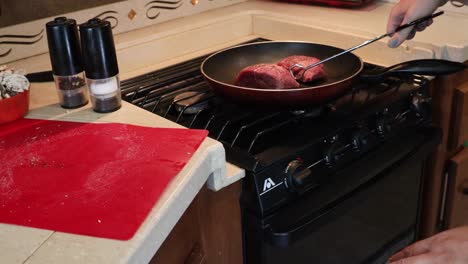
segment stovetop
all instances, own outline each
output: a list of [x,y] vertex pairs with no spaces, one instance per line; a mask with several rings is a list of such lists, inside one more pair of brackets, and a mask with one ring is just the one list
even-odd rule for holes
[[[204,80],[200,70],[200,64],[208,56],[204,56],[124,81],[121,86],[123,99],[142,108],[189,128],[208,129],[210,137],[223,143],[228,161],[250,171],[259,171],[284,157],[298,152],[309,144],[313,144],[318,139],[332,141],[334,136],[340,134],[339,130],[361,126],[369,116],[388,116],[390,113],[383,113],[382,104],[397,104],[401,96],[407,99],[426,82],[424,78],[413,76],[409,79],[397,78],[389,78],[377,84],[358,83],[349,89],[349,93],[339,99],[320,106],[314,106],[297,109],[275,109],[246,105],[235,104],[215,95]],[[382,67],[366,63],[364,72],[375,70]]]
[[[360,158],[377,150],[382,145],[410,130],[430,123],[430,112],[427,79],[417,75],[389,77],[378,83],[360,81],[350,87],[348,93],[325,104],[291,109],[267,108],[263,106],[243,105],[231,102],[213,93],[200,72],[200,65],[207,55],[124,81],[121,85],[123,99],[142,108],[189,128],[208,129],[210,137],[223,143],[228,161],[246,170],[246,177],[244,181],[243,198],[249,201],[259,201],[253,206],[263,213],[283,205],[294,199],[296,194],[304,193],[316,187],[320,179],[333,174]],[[365,62],[363,73],[371,72],[383,68]]]

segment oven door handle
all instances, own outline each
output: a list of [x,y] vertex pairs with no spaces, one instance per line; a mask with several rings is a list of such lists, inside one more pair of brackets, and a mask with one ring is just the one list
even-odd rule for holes
[[[341,202],[335,202],[331,209],[324,213],[302,218],[302,220],[288,227],[281,227],[271,224],[263,231],[270,244],[280,247],[286,247],[301,239],[320,227],[324,223],[339,216],[339,212],[343,212],[354,203],[353,199],[347,199]],[[398,138],[401,144],[396,144],[394,140],[392,144],[388,144],[384,147],[393,148],[390,152],[397,153],[388,163],[382,163],[382,168],[376,168],[371,172],[376,176],[386,168],[400,161],[409,162],[417,162],[426,157],[440,143],[442,134],[440,128],[430,127],[420,128],[417,133],[412,134],[411,136]],[[370,159],[363,159],[355,163],[356,166],[366,166]],[[404,143],[407,142],[420,142],[416,145],[409,146]],[[394,146],[400,146],[397,150]]]

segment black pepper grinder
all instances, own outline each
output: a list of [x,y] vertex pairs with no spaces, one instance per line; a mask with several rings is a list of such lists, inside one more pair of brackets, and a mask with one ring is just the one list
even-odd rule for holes
[[121,107],[121,97],[120,84],[118,74],[119,73],[115,47],[110,22],[95,18],[80,25],[80,32],[83,57],[86,79],[90,92],[91,101],[95,112],[103,113],[115,111]]
[[46,24],[46,28],[49,52],[55,83],[59,97],[60,105],[64,108],[76,108],[87,104],[88,99],[86,83],[84,77],[81,56],[77,25],[75,20],[64,17],[58,17]]

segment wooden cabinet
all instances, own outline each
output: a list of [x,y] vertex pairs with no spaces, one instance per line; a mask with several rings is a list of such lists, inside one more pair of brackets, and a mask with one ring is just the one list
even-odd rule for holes
[[456,88],[455,91],[453,103],[453,115],[451,127],[451,134],[449,138],[449,149],[453,150],[463,145],[464,141],[468,139],[468,81],[464,82]]
[[464,225],[468,225],[468,148],[465,148],[450,160],[448,168],[448,180],[446,216],[446,226],[451,228]]
[[[442,141],[435,152],[430,158],[426,170],[426,179],[424,184],[422,216],[421,219],[421,238],[430,236],[446,228],[453,227],[448,219],[450,214],[452,219],[465,219],[465,224],[468,219],[468,215],[461,212],[459,216],[455,216],[458,212],[457,206],[450,204],[456,201],[448,196],[454,193],[450,190],[456,188],[450,184],[459,181],[453,178],[462,177],[460,172],[451,178],[449,170],[454,161],[460,161],[459,153],[463,146],[464,141],[468,139],[468,70],[447,76],[436,77],[431,83],[432,91],[433,119],[434,124],[442,128],[443,134]],[[460,203],[466,203],[467,201],[460,201]]]
[[173,229],[150,263],[153,264],[212,264],[210,263],[237,264],[242,263],[242,253],[241,222],[239,200],[241,188],[241,182],[237,182],[217,192],[210,191],[204,186]]
[[175,264],[180,263],[185,263],[190,257],[198,252],[202,261],[198,262],[203,264],[204,255],[200,248],[201,241],[200,224],[197,218],[197,203],[195,199],[191,206],[186,210],[181,218],[159,249],[150,263],[154,264],[173,263]]

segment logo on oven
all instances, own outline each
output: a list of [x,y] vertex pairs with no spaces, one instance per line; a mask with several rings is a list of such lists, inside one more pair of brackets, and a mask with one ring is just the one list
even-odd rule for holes
[[263,192],[264,191],[265,191],[270,189],[276,185],[271,178],[267,178],[264,182]]

